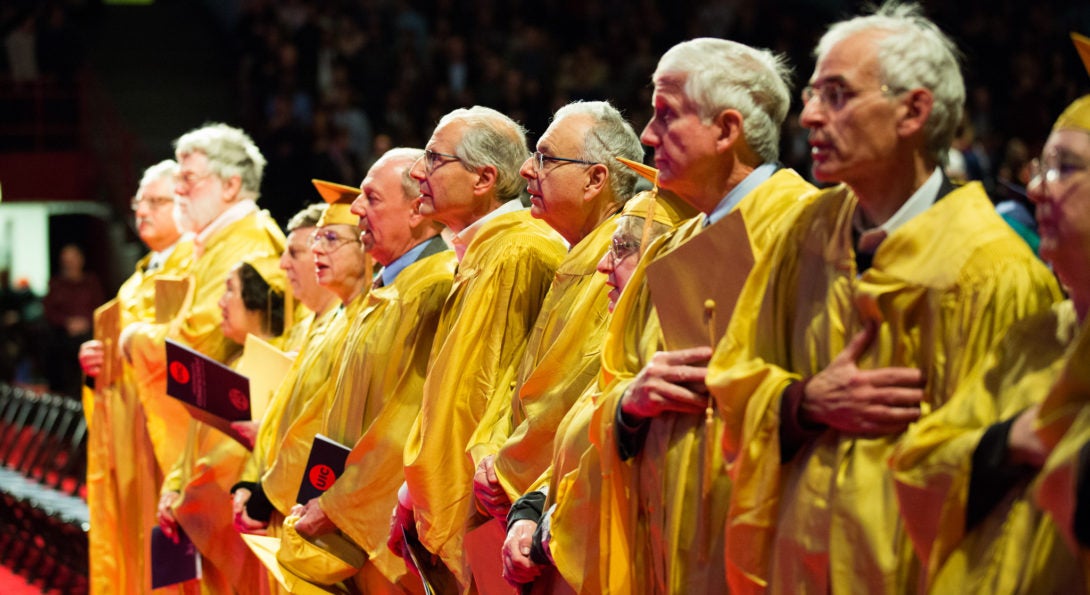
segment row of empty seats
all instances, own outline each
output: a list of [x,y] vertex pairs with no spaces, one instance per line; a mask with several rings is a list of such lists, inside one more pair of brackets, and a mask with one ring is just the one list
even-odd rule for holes
[[41,585],[43,592],[81,593],[87,591],[88,554],[87,545],[89,518],[85,495],[87,425],[80,400],[42,393],[0,383],[0,522],[0,562],[27,578],[28,582]]

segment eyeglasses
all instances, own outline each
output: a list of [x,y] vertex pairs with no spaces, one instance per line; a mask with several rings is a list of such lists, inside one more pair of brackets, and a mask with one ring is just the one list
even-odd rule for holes
[[331,230],[316,230],[308,236],[308,247],[312,248],[317,247],[326,252],[332,252],[349,243],[359,243],[358,237],[343,237]]
[[[818,97],[823,105],[831,109],[836,110],[842,109],[848,101],[864,92],[850,87],[842,81],[836,80],[829,80],[804,87],[801,94],[801,98],[805,107],[814,97]],[[905,91],[895,89],[883,84],[877,90],[888,96],[896,95]]]
[[1043,183],[1056,183],[1066,179],[1073,174],[1090,169],[1089,165],[1066,153],[1061,152],[1034,159],[1030,164],[1030,182],[1037,181]]
[[608,253],[614,265],[639,251],[641,244],[640,240],[619,238],[613,238]]
[[446,163],[453,161],[461,161],[462,159],[456,155],[426,149],[423,156],[425,172],[430,175],[436,169]]
[[135,197],[131,200],[130,205],[131,208],[134,212],[138,210],[141,204],[146,204],[149,209],[154,210],[166,205],[172,205],[175,201],[173,197],[144,196],[139,198]]
[[539,151],[535,151],[532,156],[535,171],[540,172],[544,170],[546,162],[576,163],[586,165],[596,165],[599,163],[583,160],[570,158],[547,156]]
[[175,184],[187,190],[191,189],[204,180],[214,175],[213,172],[207,172],[203,174],[197,174],[190,171],[185,171],[174,176]]

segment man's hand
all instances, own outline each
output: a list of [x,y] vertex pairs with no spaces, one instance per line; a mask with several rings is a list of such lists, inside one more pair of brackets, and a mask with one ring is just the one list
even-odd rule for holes
[[644,419],[654,418],[668,411],[683,413],[703,413],[707,406],[708,392],[705,382],[707,371],[706,365],[713,352],[712,347],[696,347],[682,350],[657,352],[634,379],[622,399],[622,412],[627,416]]
[[1045,446],[1041,441],[1034,430],[1035,423],[1039,413],[1040,405],[1036,404],[1020,414],[1011,426],[1008,438],[1008,456],[1011,463],[1017,465],[1029,465],[1039,469],[1043,465],[1049,453]]
[[856,362],[877,335],[876,324],[868,324],[864,330],[857,334],[829,366],[809,380],[800,408],[803,422],[823,424],[843,433],[866,435],[884,435],[900,433],[920,417],[920,403],[924,397],[925,380],[922,371],[916,368],[892,367],[862,370],[856,366]]
[[499,482],[494,467],[494,455],[488,455],[481,460],[474,475],[474,493],[480,509],[492,516],[501,520],[505,518],[511,504],[506,493]]
[[246,488],[239,488],[234,491],[232,504],[233,512],[233,525],[237,531],[243,533],[260,534],[264,534],[268,523],[255,520],[248,516],[246,509],[246,505],[252,495],[251,491]]
[[233,421],[228,425],[236,433],[233,437],[246,447],[247,449],[252,451],[260,426],[260,422],[252,421]]
[[176,543],[178,542],[177,522],[173,510],[173,505],[180,497],[180,493],[176,492],[165,492],[161,496],[157,511],[157,521],[164,535]]
[[295,505],[290,513],[300,517],[295,524],[296,531],[305,538],[310,539],[336,531],[337,527],[326,515],[320,506],[318,498],[313,498],[304,505]]
[[502,549],[503,577],[511,586],[518,588],[520,585],[534,581],[541,574],[541,567],[533,562],[530,557],[532,538],[538,524],[531,519],[522,519],[514,523],[508,533]]
[[90,377],[97,377],[101,371],[105,360],[104,347],[102,342],[97,340],[90,340],[81,344],[78,355],[79,362],[84,374]]

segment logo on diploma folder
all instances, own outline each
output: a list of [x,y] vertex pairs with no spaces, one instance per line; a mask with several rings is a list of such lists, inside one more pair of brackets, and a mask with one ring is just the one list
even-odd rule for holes
[[310,499],[318,497],[332,486],[339,476],[343,474],[347,458],[350,452],[349,448],[321,434],[317,434],[314,439],[308,459],[304,476],[297,497],[297,503],[306,504]]
[[186,404],[228,422],[250,420],[249,381],[247,377],[204,355],[168,339],[165,345],[168,365],[167,394],[182,401]]

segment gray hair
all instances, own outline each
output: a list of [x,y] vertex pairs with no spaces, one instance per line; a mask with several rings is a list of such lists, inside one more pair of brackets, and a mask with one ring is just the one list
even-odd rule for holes
[[593,119],[593,124],[587,131],[583,140],[583,151],[580,159],[605,165],[609,173],[610,185],[616,200],[622,203],[632,196],[639,176],[631,169],[617,161],[616,157],[622,157],[638,162],[642,162],[644,151],[638,135],[617,109],[607,101],[597,101],[583,102],[577,101],[568,104],[557,110],[553,117],[553,123],[571,115],[586,115]]
[[419,182],[411,176],[412,165],[418,160],[424,156],[424,150],[416,148],[402,147],[396,147],[385,151],[375,162],[388,159],[391,160],[404,161],[407,165],[403,170],[401,174],[401,185],[405,200],[410,200],[414,199],[420,195]]
[[497,168],[496,188],[499,201],[504,202],[519,197],[525,185],[518,171],[529,155],[524,128],[509,117],[493,109],[477,105],[472,107],[456,109],[442,117],[436,127],[440,128],[458,119],[467,124],[462,137],[454,151],[466,169],[473,170],[489,165]]
[[677,44],[662,56],[653,77],[656,83],[663,78],[678,78],[683,80],[683,92],[694,104],[702,120],[707,124],[725,109],[735,109],[742,115],[744,136],[749,147],[766,162],[777,161],[779,153],[780,129],[790,108],[790,69],[784,57],[763,49],[757,49],[732,41],[713,38],[698,38]]
[[[138,192],[142,193],[145,187],[164,178],[172,178],[178,171],[178,163],[170,159],[166,159],[145,169],[139,184]],[[171,195],[174,195],[173,188],[171,188]]]
[[297,229],[312,227],[316,227],[322,216],[329,206],[325,203],[312,203],[295,214],[291,218],[287,224],[286,229],[289,234]]
[[220,123],[213,123],[188,132],[174,142],[176,157],[180,161],[190,154],[198,152],[204,154],[208,160],[208,170],[224,180],[237,175],[241,181],[240,198],[255,200],[260,196],[260,188],[266,161],[251,137],[240,129]]
[[833,46],[851,36],[864,31],[881,31],[889,34],[877,41],[877,57],[882,83],[896,91],[906,91],[919,88],[929,89],[933,96],[933,106],[925,127],[927,150],[936,163],[945,163],[948,151],[962,117],[965,94],[965,87],[959,64],[961,54],[953,42],[932,21],[925,17],[922,8],[917,3],[904,3],[895,0],[884,3],[874,14],[855,17],[832,25],[820,40],[814,52],[815,57],[820,61]]

